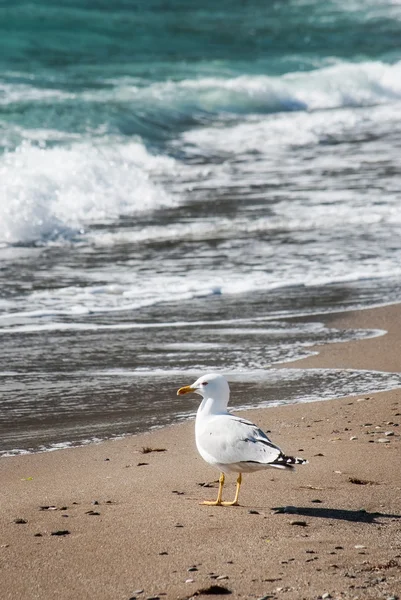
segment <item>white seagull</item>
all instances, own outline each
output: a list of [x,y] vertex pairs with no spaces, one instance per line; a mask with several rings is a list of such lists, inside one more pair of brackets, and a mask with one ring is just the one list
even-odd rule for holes
[[[294,464],[303,464],[309,462],[305,459],[286,456],[276,445],[271,442],[264,432],[251,422],[242,418],[228,413],[227,408],[230,392],[227,380],[221,374],[205,374],[192,384],[181,388],[177,391],[177,395],[182,395],[193,392],[202,396],[202,401],[197,412],[195,427],[195,432],[197,449],[204,460],[220,470],[219,487],[217,499],[213,501],[204,501],[203,504],[214,506],[235,506],[239,504],[238,500],[243,472],[251,472],[269,467],[292,470]],[[238,473],[235,497],[232,502],[222,502],[222,492],[226,474],[232,472]]]

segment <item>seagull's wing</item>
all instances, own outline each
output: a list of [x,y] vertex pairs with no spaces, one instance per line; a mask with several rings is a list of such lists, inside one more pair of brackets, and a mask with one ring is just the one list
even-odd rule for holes
[[281,450],[268,438],[264,432],[251,422],[227,413],[226,415],[217,415],[208,419],[205,425],[197,435],[197,445],[216,462],[222,464],[255,463],[263,465],[269,465],[278,461],[280,465]]

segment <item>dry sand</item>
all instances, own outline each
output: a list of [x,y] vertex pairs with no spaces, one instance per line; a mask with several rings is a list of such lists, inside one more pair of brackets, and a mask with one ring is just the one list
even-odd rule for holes
[[[215,597],[258,598],[292,600],[326,598],[390,599],[401,595],[401,470],[400,466],[401,392],[397,390],[385,393],[240,413],[259,423],[286,452],[309,458],[310,464],[298,468],[294,475],[272,470],[244,476],[239,508],[199,506],[200,500],[216,498],[218,474],[197,455],[194,442],[193,422],[130,438],[70,450],[1,459],[0,576],[0,600],[125,600],[129,599],[211,597],[199,590],[222,589]],[[338,366],[401,371],[401,305],[324,318],[332,326],[388,328],[388,335],[358,342],[320,347],[321,354],[306,360],[296,366]],[[224,494],[229,500],[234,493],[234,480],[229,481]],[[164,450],[143,453],[143,448]],[[176,387],[190,382],[179,380]]]

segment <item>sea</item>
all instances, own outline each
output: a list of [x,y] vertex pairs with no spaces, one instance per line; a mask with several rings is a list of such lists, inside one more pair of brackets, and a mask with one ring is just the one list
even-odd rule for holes
[[4,456],[69,447],[149,430],[191,418],[197,409],[198,398],[177,398],[176,390],[208,371],[225,373],[232,384],[232,407],[239,408],[308,401],[401,387],[401,374],[348,370],[277,369],[278,364],[311,355],[313,345],[381,335],[383,331],[336,330],[323,323],[328,313],[399,302],[401,278],[401,2],[397,0],[198,0],[65,0],[16,0],[0,5],[0,452]]

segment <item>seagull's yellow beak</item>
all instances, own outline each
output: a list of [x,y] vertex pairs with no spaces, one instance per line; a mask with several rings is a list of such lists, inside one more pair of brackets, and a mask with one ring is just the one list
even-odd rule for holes
[[196,391],[196,389],[189,385],[187,386],[182,387],[177,391],[177,395],[182,395]]

